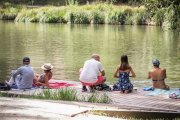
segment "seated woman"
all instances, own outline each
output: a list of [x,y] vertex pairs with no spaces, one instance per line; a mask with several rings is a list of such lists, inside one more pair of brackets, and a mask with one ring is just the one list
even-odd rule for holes
[[149,72],[148,75],[148,79],[152,79],[153,87],[153,88],[164,89],[168,90],[169,88],[170,87],[165,84],[166,73],[166,69],[163,69],[159,68],[160,63],[159,60],[155,59],[152,61],[152,62],[154,69]]
[[[133,90],[133,86],[130,81],[129,77],[135,77],[136,76],[133,70],[129,64],[128,62],[128,58],[127,55],[122,55],[121,58],[121,64],[119,65],[118,66],[115,73],[114,72],[114,77],[117,78],[118,78],[118,82],[113,86],[113,90],[120,90],[121,93],[126,93],[126,94],[132,91]],[[131,76],[130,75],[131,73]]]
[[43,65],[42,64],[41,69],[45,70],[43,71],[45,72],[41,75],[36,74],[34,78],[34,84],[38,86],[45,86],[49,87],[49,81],[52,77],[52,74],[51,69],[54,67],[49,63],[47,63]]

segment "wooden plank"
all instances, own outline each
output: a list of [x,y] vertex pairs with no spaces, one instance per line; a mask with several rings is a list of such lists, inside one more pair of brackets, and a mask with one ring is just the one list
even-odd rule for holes
[[[162,111],[171,112],[179,112],[180,114],[180,100],[168,98],[161,95],[154,96],[150,96],[146,95],[150,92],[146,92],[141,89],[143,88],[139,88],[137,91],[133,91],[133,93],[127,94],[121,94],[120,92],[116,91],[110,92],[106,92],[109,97],[112,101],[111,104],[105,105],[108,106],[115,106],[119,108],[119,109],[123,109],[143,111],[159,111],[164,112]],[[83,96],[81,95],[86,96],[90,95],[93,93],[85,92],[81,92],[81,84],[77,83],[79,85],[71,87],[75,89],[76,89],[78,93],[78,95]],[[17,94],[22,94],[26,95],[33,94],[34,92],[38,93],[43,90],[37,90],[33,91],[22,91],[20,92],[16,91],[12,91],[8,93]],[[105,92],[100,92],[102,91],[96,93],[100,94],[102,94]]]

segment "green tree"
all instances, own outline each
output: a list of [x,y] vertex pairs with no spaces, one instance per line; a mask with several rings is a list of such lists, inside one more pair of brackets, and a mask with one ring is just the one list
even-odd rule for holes
[[164,18],[161,17],[163,24],[164,27],[168,28],[175,29],[179,27],[180,27],[179,25],[180,19],[180,10],[179,8],[180,4],[180,0],[144,0],[143,2],[146,8],[148,13],[151,18],[155,15],[157,15],[157,13],[161,13],[159,11],[165,10],[164,13],[165,14],[160,16],[163,16]]

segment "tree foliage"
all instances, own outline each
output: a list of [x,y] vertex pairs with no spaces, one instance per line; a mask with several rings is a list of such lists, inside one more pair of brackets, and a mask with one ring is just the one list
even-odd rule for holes
[[164,27],[169,28],[175,29],[175,28],[179,27],[180,17],[180,11],[179,7],[180,5],[180,0],[144,0],[143,2],[147,10],[147,13],[148,11],[150,17],[154,17],[155,16],[156,20],[159,15],[159,19],[158,23],[163,25]]

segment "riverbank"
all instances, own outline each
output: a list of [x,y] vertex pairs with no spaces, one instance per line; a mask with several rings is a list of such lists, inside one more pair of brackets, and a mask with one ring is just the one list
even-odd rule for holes
[[90,5],[80,5],[82,6],[76,5],[62,6],[58,7],[52,6],[45,6],[36,8],[36,7],[31,8],[27,8],[27,6],[9,7],[0,9],[0,19],[5,20],[14,20],[17,22],[32,22],[53,23],[65,23],[76,24],[107,24],[128,25],[158,25],[169,28],[172,24],[176,24],[177,29],[180,25],[179,20],[177,23],[173,23],[171,18],[175,17],[170,13],[174,11],[169,8],[164,8],[159,10],[152,14],[152,13],[147,12],[146,8],[143,6],[139,6],[135,7],[131,6],[118,6],[110,4],[106,4],[100,3],[102,4]]
[[[4,91],[0,91],[2,97],[3,96],[16,97],[23,98],[47,100],[51,100],[62,101],[62,100],[67,101],[71,101],[71,103],[76,103],[82,106],[90,106],[94,105],[99,106],[103,106],[108,109],[109,108],[114,108],[118,111],[119,110],[133,111],[140,112],[148,112],[150,111],[156,113],[165,113],[174,114],[178,115],[180,111],[180,103],[179,99],[173,99],[169,98],[169,96],[168,91],[159,90],[149,91],[143,91],[142,88],[134,88],[133,92],[128,94],[120,94],[119,91],[97,91],[94,93],[88,92],[90,91],[84,92],[81,91],[81,87],[82,87],[80,82],[76,82],[71,81],[67,82],[76,85],[74,86],[67,87],[77,93],[74,95],[78,98],[76,99],[68,99],[74,97],[73,92],[69,92],[65,94],[63,92],[62,94],[62,88],[56,89],[41,89],[41,88],[30,90],[18,90]],[[106,94],[109,100],[101,100],[98,98],[104,98],[100,95]],[[57,93],[56,91],[61,91],[61,92]],[[68,96],[72,95],[72,97],[67,98],[69,97]],[[93,96],[96,94],[97,97]],[[91,98],[89,99],[87,101],[87,98]],[[58,81],[61,82],[65,82],[63,81]],[[35,96],[39,96],[40,97],[35,97]],[[63,98],[60,96],[64,96]],[[152,113],[148,113],[146,114],[150,114]],[[156,118],[158,118],[157,115]],[[159,118],[161,118],[160,115]],[[98,101],[100,100],[101,102]],[[143,116],[146,117],[148,116]]]
[[112,120],[118,120],[118,118],[109,117],[100,115],[94,115],[89,112],[91,110],[96,110],[94,109],[101,110],[99,109],[105,110],[113,110],[116,108],[108,108],[105,106],[101,106],[84,104],[84,105],[77,103],[59,101],[45,100],[24,99],[20,98],[14,98],[0,97],[0,106],[1,110],[0,115],[1,120],[25,120],[51,120],[58,119],[70,120],[80,120],[84,119],[89,120],[97,120],[101,119]]

